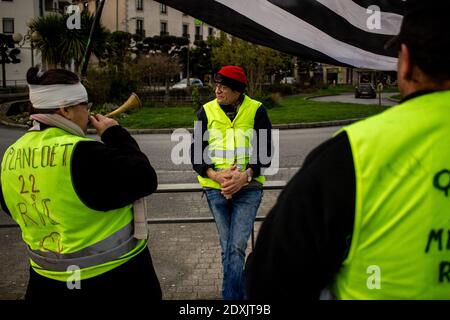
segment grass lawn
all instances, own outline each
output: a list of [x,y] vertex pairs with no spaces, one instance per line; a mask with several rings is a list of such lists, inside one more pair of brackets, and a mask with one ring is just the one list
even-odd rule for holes
[[[373,105],[366,105],[346,103],[324,102],[305,100],[305,96],[292,96],[284,98],[280,102],[280,106],[268,110],[269,116],[273,124],[282,124],[326,121],[359,118],[367,117],[378,113],[388,108],[383,106]],[[130,128],[191,128],[196,119],[196,115],[192,107],[145,107],[138,110],[133,111],[129,116],[119,119],[120,124],[125,127]]]
[[305,100],[304,97],[297,97],[287,97],[280,102],[281,106],[269,110],[269,116],[273,124],[295,123],[327,121],[360,118],[371,116],[387,109],[389,107],[374,105],[367,105],[347,103],[329,102],[324,102]]
[[121,116],[118,120],[123,127],[138,129],[141,128],[176,128],[193,127],[193,124],[196,119],[196,115],[192,107],[145,107],[132,111],[129,116],[122,118]]

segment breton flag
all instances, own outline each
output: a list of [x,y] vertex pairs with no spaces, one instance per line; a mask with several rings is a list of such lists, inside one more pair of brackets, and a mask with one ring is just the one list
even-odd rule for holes
[[160,2],[192,16],[210,25],[242,39],[294,55],[306,59],[336,65],[349,66],[379,70],[396,70],[397,58],[397,52],[384,50],[384,46],[387,41],[399,33],[405,1],[401,0],[157,0]]

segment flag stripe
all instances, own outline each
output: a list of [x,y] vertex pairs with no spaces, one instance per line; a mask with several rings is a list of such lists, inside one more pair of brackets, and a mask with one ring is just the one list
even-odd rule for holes
[[[356,13],[365,12],[363,8],[359,8],[359,1],[352,1],[344,0],[348,7],[340,7],[332,0],[325,1],[319,0],[218,0],[187,1],[181,0],[159,0],[159,2],[166,4],[201,20],[219,29],[243,39],[308,59],[338,65],[350,65],[362,68],[368,68],[382,70],[396,70],[397,60],[393,51],[389,54],[384,51],[384,45],[392,36],[363,29],[361,18],[351,17]],[[387,21],[392,23],[386,27],[386,33],[395,34],[395,28],[399,27],[399,16],[390,12],[381,13],[383,24]],[[380,4],[380,8],[389,8],[384,1],[373,0],[371,4]]]
[[[300,2],[294,7],[290,7],[286,5],[282,6],[279,4],[287,2],[282,0],[270,0],[270,2],[320,30],[325,31],[330,36],[338,40],[357,47],[364,43],[364,49],[371,52],[381,55],[386,55],[395,56],[395,52],[390,52],[387,54],[384,49],[384,45],[388,40],[392,38],[392,35],[372,34],[370,36],[370,41],[368,41],[368,28],[364,31],[354,26],[348,21],[328,8],[324,6],[318,1],[304,1]],[[364,17],[370,16],[364,11]],[[331,2],[333,1],[327,0],[323,2]]]
[[367,22],[371,12],[366,12],[373,6],[363,7],[350,0],[316,0],[346,20],[354,26],[366,32],[389,35],[390,36],[397,35],[399,32],[402,19],[402,15],[394,13],[380,11],[381,18],[381,29],[369,29]]
[[317,28],[309,24],[270,2],[265,0],[216,0],[241,14],[245,13],[247,17],[284,37],[324,53],[336,60],[342,63],[367,68],[383,70],[395,70],[397,62],[395,58],[382,56],[342,42],[328,35]]
[[401,0],[375,0],[377,1],[371,0],[351,0],[360,6],[366,8],[367,8],[372,5],[376,5],[380,7],[380,9],[384,12],[388,12],[395,13],[399,15],[403,15],[404,11],[405,3],[405,1]]
[[186,6],[184,0],[157,0],[160,2],[177,9],[203,21],[210,25],[242,39],[261,45],[269,47],[294,55],[300,56],[306,59],[337,65],[341,65],[350,66],[334,59],[323,53],[291,40],[282,37],[276,33],[229,8],[213,0],[203,0],[200,2],[195,1]]

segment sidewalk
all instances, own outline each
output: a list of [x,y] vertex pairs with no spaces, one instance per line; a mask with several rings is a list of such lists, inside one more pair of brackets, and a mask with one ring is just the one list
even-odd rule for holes
[[[164,299],[171,300],[187,299],[192,300],[199,299],[214,300],[221,299],[222,272],[220,246],[216,228],[214,223],[196,223],[194,224],[167,224],[149,225],[150,236],[149,241],[149,246],[155,268],[160,281]],[[23,299],[28,281],[28,265],[25,246],[21,239],[19,228],[0,228],[0,255],[2,259],[0,266],[0,299]],[[188,194],[163,194],[153,195],[148,198],[148,218],[167,217],[172,217],[176,215],[180,217],[202,217],[209,216],[206,200],[198,193],[190,193]],[[275,202],[280,191],[265,191],[262,203],[258,215],[266,215]],[[13,223],[11,219],[0,211],[0,225]],[[259,228],[261,222],[255,222],[255,239]],[[251,246],[251,241],[249,240],[247,251],[249,254]]]

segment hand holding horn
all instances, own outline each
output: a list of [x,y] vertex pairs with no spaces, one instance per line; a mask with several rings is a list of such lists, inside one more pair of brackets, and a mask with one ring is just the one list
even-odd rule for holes
[[96,116],[91,115],[90,114],[89,119],[92,125],[96,130],[98,135],[101,137],[105,130],[113,126],[118,125],[118,122],[115,120],[99,114],[95,115]]

